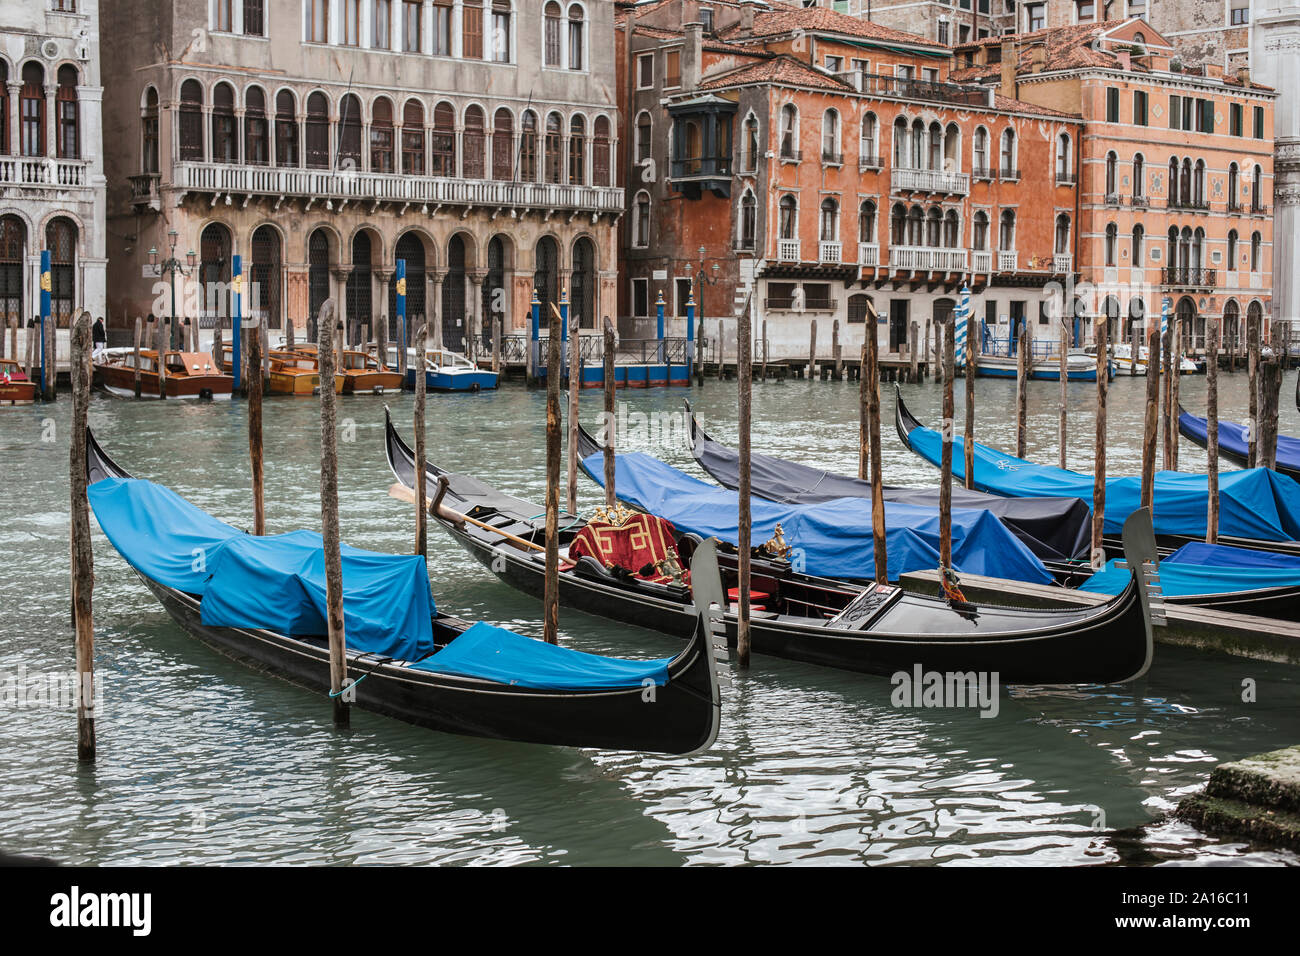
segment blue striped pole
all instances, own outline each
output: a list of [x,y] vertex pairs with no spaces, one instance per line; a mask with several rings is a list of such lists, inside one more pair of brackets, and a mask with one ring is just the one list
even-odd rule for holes
[[559,305],[561,316],[561,362],[562,370],[561,383],[563,383],[567,375],[572,371],[568,367],[568,351],[567,344],[568,334],[569,302],[566,289],[561,288]]
[[[395,267],[396,310],[399,324],[398,335],[398,357],[405,356],[407,337],[406,314],[406,261],[402,259],[397,259]],[[415,375],[420,374],[425,367],[425,358],[417,355],[415,366]],[[404,363],[399,359],[398,367]]]
[[696,359],[694,354],[695,332],[695,320],[696,304],[693,290],[688,295],[687,308],[687,340],[685,349],[687,369],[687,380],[689,385],[691,379],[692,367]]
[[968,287],[963,286],[956,318],[955,335],[955,347],[957,358],[957,365],[959,369],[964,367],[966,362],[966,348],[968,320],[970,309],[970,291]]
[[[40,256],[40,340],[41,356],[40,365],[41,373],[40,377],[42,397],[48,396],[49,385],[47,379],[47,373],[46,360],[47,356],[46,335],[47,323],[51,314],[51,294],[52,290],[51,267],[51,255],[49,250],[42,250]],[[57,368],[52,372],[57,375]]]
[[240,394],[241,382],[242,324],[242,256],[236,253],[232,258],[232,285],[233,291],[232,314],[232,364],[233,372],[232,395]]
[[540,313],[541,307],[536,287],[534,287],[531,303],[531,339],[529,361],[532,371],[533,380],[540,379]]
[[662,290],[659,290],[656,306],[657,316],[657,360],[660,364],[664,364],[665,360],[665,303]]

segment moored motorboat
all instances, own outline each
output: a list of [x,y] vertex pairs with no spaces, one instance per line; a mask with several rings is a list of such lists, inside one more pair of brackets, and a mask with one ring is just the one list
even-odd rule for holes
[[36,383],[29,379],[19,363],[15,359],[0,358],[0,405],[18,405],[33,404],[36,396]]
[[276,349],[269,352],[270,367],[268,389],[269,393],[300,396],[309,396],[319,393],[319,374],[316,363],[315,357],[306,356],[299,352]]
[[[1014,378],[1018,377],[1018,356],[980,355],[976,361],[977,375],[981,377]],[[1082,351],[1072,350],[1067,353],[1067,381],[1096,382],[1096,359]],[[1030,368],[1030,379],[1060,381],[1059,357],[1034,358]],[[1109,378],[1114,379],[1115,367],[1111,363],[1108,367]]]
[[[140,397],[149,398],[230,400],[234,378],[219,371],[210,353],[173,351],[163,351],[161,364],[157,350],[139,350]],[[94,364],[96,380],[112,394],[130,397],[135,395],[136,364],[134,348],[107,349]]]
[[[499,374],[489,369],[480,368],[463,354],[445,348],[427,350],[425,361],[426,388],[431,391],[446,392],[474,392],[497,389],[499,382]],[[409,389],[414,389],[417,362],[416,350],[408,349],[405,385]],[[389,367],[395,366],[396,347],[390,347],[389,354],[393,361]]]
[[[750,586],[757,606],[750,624],[754,652],[861,672],[888,675],[920,665],[926,670],[998,672],[1005,683],[1103,683],[1124,681],[1145,673],[1151,658],[1149,596],[1136,571],[1130,587],[1106,604],[1084,609],[1041,611],[957,603],[911,594],[891,585],[853,584],[795,572],[788,561],[755,556]],[[480,480],[425,463],[435,519],[451,537],[504,582],[539,599],[543,595],[545,564],[539,548],[546,536],[539,505],[508,495]],[[560,544],[565,560],[558,578],[561,604],[612,619],[683,636],[692,633],[691,586],[644,568],[610,567],[588,554],[573,555],[571,549],[589,522],[567,515],[561,520]],[[388,420],[386,424],[386,454],[399,486],[409,493],[415,482],[415,457]],[[1126,527],[1126,551],[1135,570],[1156,556],[1145,513]],[[718,555],[725,587],[734,601],[737,579],[735,554],[723,552]],[[679,563],[699,544],[695,535],[680,535],[672,541]],[[729,605],[724,617],[729,642],[737,642],[735,608]]]
[[[366,552],[343,546],[347,692],[361,708],[437,730],[483,737],[578,747],[685,754],[708,748],[716,738],[721,712],[709,613],[697,613],[687,647],[675,657],[657,660],[623,660],[592,655],[527,638],[481,621],[473,624],[435,611],[424,558]],[[88,496],[102,530],[179,626],[207,645],[316,691],[330,690],[330,663],[324,616],[323,552],[319,533],[302,531],[263,537],[244,534],[210,516],[162,486],[133,478],[109,458],[88,432]],[[694,569],[703,580],[716,577],[707,547]],[[202,548],[202,566],[193,560],[194,547]]]
[[382,367],[376,359],[362,350],[345,350],[342,354],[341,370],[344,377],[343,394],[381,394],[402,389],[403,377],[399,372]]

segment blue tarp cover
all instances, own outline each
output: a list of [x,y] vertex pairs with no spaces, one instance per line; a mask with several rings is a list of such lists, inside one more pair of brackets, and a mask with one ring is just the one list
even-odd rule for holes
[[666,684],[671,658],[645,661],[601,657],[531,639],[485,622],[477,622],[438,654],[413,666],[440,673],[483,678],[513,685],[547,689],[612,689],[642,686],[647,679],[658,685]]
[[[1170,596],[1217,594],[1276,587],[1300,585],[1300,556],[1194,542],[1185,545],[1159,563],[1159,574],[1163,593]],[[1116,568],[1117,561],[1110,561],[1103,569],[1092,576],[1079,589],[1106,594],[1118,594],[1128,584],[1130,572]]]
[[[1249,458],[1248,432],[1244,424],[1220,419],[1219,424],[1219,445],[1221,449],[1242,458]],[[1279,467],[1300,470],[1300,438],[1278,434],[1276,462]],[[1208,427],[1206,418],[1194,416],[1184,411],[1180,415],[1179,422],[1181,430],[1194,436],[1203,446],[1208,440]]]
[[[323,542],[319,534],[304,530],[264,537],[250,536],[209,515],[166,488],[144,480],[108,478],[89,486],[89,499],[102,530],[127,562],[147,577],[201,598],[202,621],[215,626],[263,628],[287,635],[309,636],[326,634]],[[606,658],[548,644],[479,622],[434,655],[431,619],[435,609],[425,562],[422,557],[375,553],[341,545],[346,643],[351,649],[418,663],[420,668],[528,687],[571,689],[638,687],[647,678],[665,684],[669,660],[638,661]]]
[[[806,573],[828,577],[869,578],[873,576],[873,545],[871,500],[855,497],[808,504],[779,503],[752,497],[752,540],[757,544],[772,537],[779,522],[787,542],[802,553]],[[619,499],[672,522],[679,529],[734,544],[738,541],[738,493],[709,484],[644,453],[616,454],[616,491]],[[986,510],[964,509],[952,513],[953,563],[956,571],[1049,584],[1054,580],[1037,557],[994,516]],[[910,571],[939,567],[939,517],[936,509],[886,502],[887,575],[891,581]],[[603,454],[597,452],[582,461],[583,470],[598,483],[603,483]]]
[[[1280,541],[1300,538],[1300,483],[1267,469],[1258,468],[1220,473],[1220,534],[1253,539]],[[1010,497],[1060,496],[1081,498],[1092,507],[1093,476],[1026,461],[976,442],[974,451],[976,488]],[[1208,477],[1162,470],[1156,473],[1154,495],[1154,527],[1157,534],[1205,535],[1207,520]],[[1106,485],[1105,532],[1121,534],[1124,520],[1140,506],[1141,476],[1107,478]],[[934,429],[917,427],[908,434],[912,447],[933,465],[940,462],[942,438]],[[953,438],[953,476],[964,479],[964,447],[962,437]]]

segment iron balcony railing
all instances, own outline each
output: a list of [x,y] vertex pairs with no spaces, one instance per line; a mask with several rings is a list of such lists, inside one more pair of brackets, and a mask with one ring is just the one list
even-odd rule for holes
[[1188,197],[1171,197],[1167,202],[1167,208],[1188,211],[1208,211],[1210,207],[1208,200]]
[[1162,270],[1162,284],[1169,286],[1197,288],[1215,288],[1217,283],[1217,270],[1213,268],[1174,266],[1164,266]]
[[859,167],[860,171],[872,170],[873,169],[878,170],[883,168],[882,158],[873,151],[869,153],[865,152],[859,156]]
[[732,162],[730,157],[690,157],[673,160],[671,166],[671,178],[728,177],[732,174]]
[[985,107],[990,105],[990,92],[988,87],[962,85],[871,73],[864,71],[847,71],[835,75],[862,93],[948,104]]

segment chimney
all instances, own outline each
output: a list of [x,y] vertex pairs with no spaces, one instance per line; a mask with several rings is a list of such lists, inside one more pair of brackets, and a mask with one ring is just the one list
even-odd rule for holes
[[1042,43],[1036,43],[1030,49],[1030,68],[1032,73],[1040,73],[1045,68],[1046,52],[1046,44]]
[[755,7],[753,3],[743,2],[741,6],[739,26],[741,33],[746,36],[753,35]]
[[1016,80],[1018,64],[1018,58],[1015,41],[1009,38],[1002,41],[1001,48],[1001,77],[999,89],[1000,94],[1009,98],[1016,98]]
[[1125,50],[1121,50],[1116,53],[1118,64],[1121,70],[1127,72],[1131,71],[1132,66],[1131,55],[1131,51]]
[[1238,80],[1244,88],[1251,89],[1251,72],[1249,66],[1243,66],[1238,69],[1236,74]]
[[696,89],[700,82],[702,66],[702,39],[703,23],[698,21],[684,24],[685,40],[682,53],[681,72],[682,91],[688,91]]

